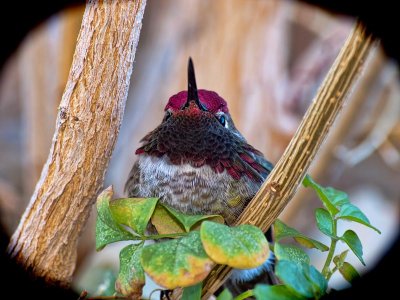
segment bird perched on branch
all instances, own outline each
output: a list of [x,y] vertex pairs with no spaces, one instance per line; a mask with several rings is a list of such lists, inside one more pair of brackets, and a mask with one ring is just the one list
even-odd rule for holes
[[[197,88],[193,63],[189,57],[188,70],[188,91],[182,91],[170,97],[165,109],[165,114],[161,124],[148,134],[141,140],[142,146],[135,151],[139,158],[134,164],[125,186],[125,190],[129,197],[159,197],[160,201],[184,213],[191,214],[217,214],[222,215],[228,225],[232,225],[260,187],[272,168],[272,164],[265,159],[262,153],[251,146],[237,129],[230,115],[226,101],[215,92]],[[251,287],[251,283],[271,281],[274,260],[273,255],[260,267],[248,270],[235,270],[227,284],[233,293],[239,293]],[[271,241],[270,231],[266,236]]]

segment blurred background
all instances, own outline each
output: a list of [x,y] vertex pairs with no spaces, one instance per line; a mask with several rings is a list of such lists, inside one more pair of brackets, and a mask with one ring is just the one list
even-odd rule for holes
[[[293,135],[302,117],[354,24],[354,20],[348,17],[330,14],[315,7],[299,2],[271,0],[266,1],[222,0],[170,0],[162,1],[148,0],[128,96],[124,119],[106,178],[105,187],[113,183],[117,196],[123,196],[123,186],[135,158],[134,152],[143,136],[161,122],[164,106],[170,96],[186,88],[186,63],[189,56],[194,58],[198,87],[216,91],[227,101],[236,125],[252,145],[261,150],[271,162],[276,163]],[[378,45],[365,62],[365,67],[329,137],[314,162],[310,173],[318,182],[346,191],[352,201],[364,211],[373,225],[382,231],[381,235],[363,226],[354,226],[364,245],[364,255],[367,267],[363,267],[354,255],[349,255],[350,262],[362,273],[373,267],[391,244],[398,229],[400,212],[400,103],[399,75],[394,64],[386,59]],[[58,105],[67,79],[84,8],[76,6],[58,13],[30,32],[2,68],[0,76],[0,217],[9,235],[13,233],[28,202],[47,158],[55,126]],[[94,251],[94,215],[93,213],[80,243],[75,285],[79,289],[94,289],[102,279],[98,277],[99,270],[118,271],[118,251],[122,245],[109,246],[99,254]],[[300,187],[296,196],[280,217],[290,225],[316,238],[322,238],[314,223],[314,210],[321,205],[312,193]],[[320,268],[326,255],[310,250],[311,261]],[[334,288],[344,287],[345,283],[338,274],[331,283]]]

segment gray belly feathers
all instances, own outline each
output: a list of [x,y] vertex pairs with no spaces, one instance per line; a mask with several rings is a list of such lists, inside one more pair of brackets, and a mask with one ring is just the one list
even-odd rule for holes
[[189,164],[177,165],[170,163],[167,156],[157,157],[145,155],[140,155],[137,167],[131,172],[137,172],[140,174],[131,174],[129,179],[136,180],[134,190],[128,191],[128,196],[133,197],[159,197],[162,202],[175,208],[185,213],[200,214],[221,214],[225,219],[228,224],[232,224],[234,220],[238,217],[246,204],[254,195],[258,189],[260,184],[251,181],[245,177],[239,180],[235,180],[225,171],[221,173],[216,173],[207,165],[197,168],[193,167]]

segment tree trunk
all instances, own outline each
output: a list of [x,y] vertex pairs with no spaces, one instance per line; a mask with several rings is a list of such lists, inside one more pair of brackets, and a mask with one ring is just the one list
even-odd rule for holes
[[[264,184],[239,218],[236,224],[250,224],[260,227],[264,232],[269,228],[291,199],[297,190],[314,158],[343,105],[345,98],[361,70],[362,65],[373,43],[371,36],[367,35],[364,27],[358,23],[346,42],[320,88],[289,145]],[[229,276],[232,269],[228,267],[220,265],[213,270],[204,284],[203,293],[203,299],[208,299],[224,282]]]
[[19,263],[38,277],[44,278],[48,282],[67,286],[71,281],[76,259],[77,240],[88,217],[96,196],[102,186],[105,171],[115,144],[124,110],[136,48],[138,41],[146,0],[92,0],[87,3],[68,80],[58,112],[56,128],[48,158],[29,204],[16,231],[12,237],[8,250],[10,255]]

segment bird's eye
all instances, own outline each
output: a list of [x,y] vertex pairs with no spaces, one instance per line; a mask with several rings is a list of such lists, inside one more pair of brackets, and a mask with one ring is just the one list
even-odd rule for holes
[[220,122],[222,126],[226,127],[226,120],[225,115],[219,115],[221,116],[217,116],[218,121]]
[[167,121],[172,115],[172,113],[168,110],[167,110],[164,117],[164,121]]

